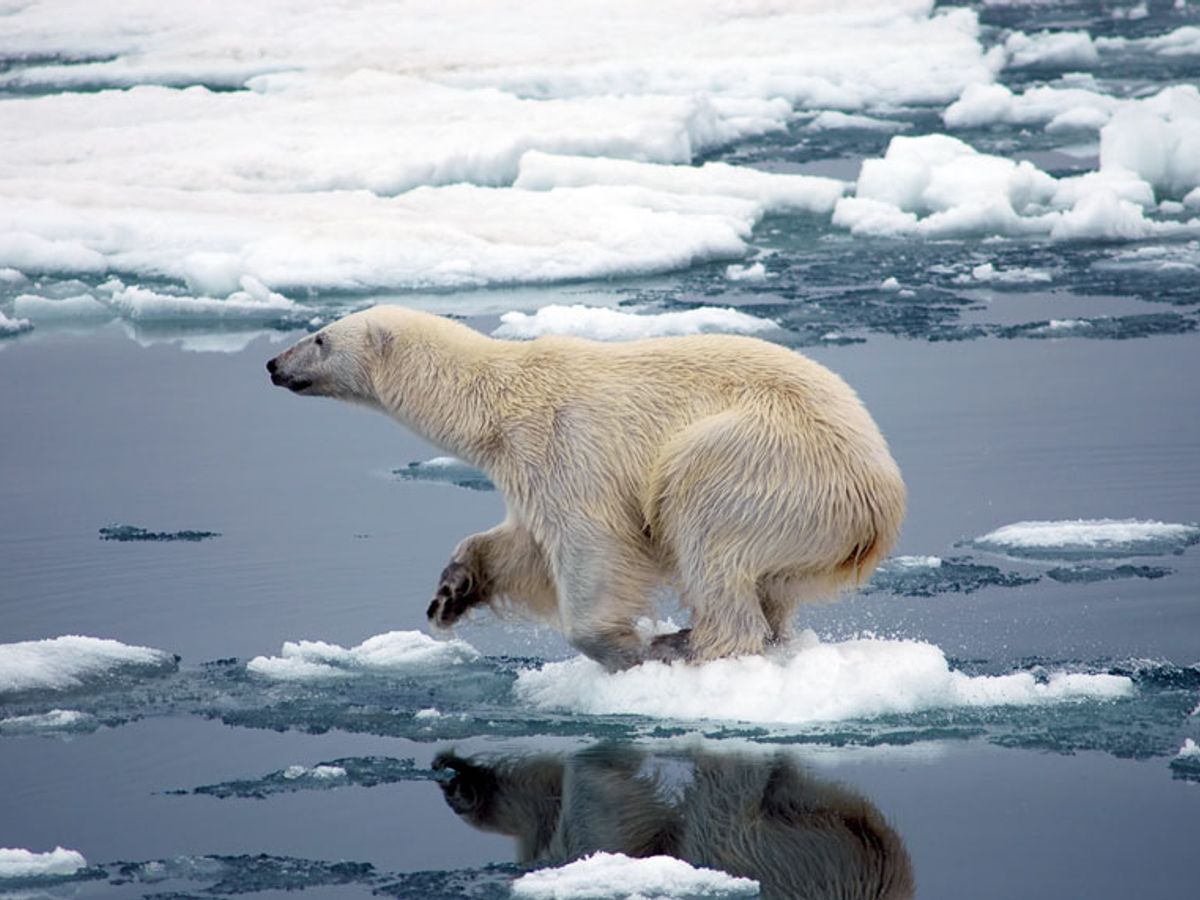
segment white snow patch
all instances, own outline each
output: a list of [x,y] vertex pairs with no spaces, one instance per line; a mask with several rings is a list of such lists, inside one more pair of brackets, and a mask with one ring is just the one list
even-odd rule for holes
[[[1081,519],[1077,520],[1024,521],[1002,527],[973,540],[976,546],[1010,552],[1031,551],[1056,551],[1068,554],[1081,553],[1116,553],[1120,555],[1139,555],[1143,553],[1160,553],[1167,549],[1181,548],[1200,537],[1200,527],[1191,524],[1169,523],[1151,520],[1121,519]],[[1059,323],[1060,327],[1075,327],[1077,321],[1065,320]]]
[[298,681],[348,677],[364,673],[383,673],[421,667],[456,664],[478,658],[478,651],[462,640],[456,639],[442,641],[417,631],[395,631],[375,636],[354,647],[348,648],[335,644],[318,641],[285,642],[278,657],[257,656],[247,663],[247,671],[255,675],[277,680]]
[[659,313],[635,313],[599,307],[550,305],[537,310],[533,315],[513,310],[501,316],[501,325],[493,331],[493,336],[509,339],[529,339],[548,334],[577,336],[606,341],[620,341],[669,336],[715,333],[758,334],[777,330],[779,326],[774,321],[750,315],[731,308],[702,307],[690,310]]
[[725,270],[726,279],[736,282],[760,283],[766,280],[768,276],[764,265],[760,261],[749,265],[730,264]]
[[855,234],[936,238],[999,235],[1003,236],[1046,235],[1056,239],[1097,239],[1120,240],[1200,232],[1200,219],[1184,222],[1153,221],[1145,217],[1144,208],[1155,206],[1153,187],[1137,173],[1116,164],[1079,176],[1056,179],[1029,163],[981,153],[955,137],[935,134],[918,137],[893,137],[883,158],[864,160],[854,196],[839,200],[832,221]]
[[969,274],[957,276],[954,281],[961,284],[975,282],[1009,284],[1045,283],[1052,281],[1051,273],[1041,270],[1024,267],[1012,267],[1002,270],[996,269],[993,263],[983,263],[973,267]]
[[819,113],[804,126],[807,130],[818,131],[852,129],[878,131],[899,131],[912,127],[907,123],[858,114],[853,114],[831,110],[827,110]]
[[935,569],[942,567],[943,561],[940,557],[928,555],[924,556],[918,555],[903,555],[889,558],[885,564],[890,567],[904,570],[923,569]]
[[282,777],[288,780],[294,780],[305,778],[320,780],[330,780],[343,778],[347,776],[347,772],[342,766],[320,765],[309,767],[301,765],[292,765],[283,770]]
[[419,709],[414,715],[414,718],[420,720],[433,720],[442,718],[443,714],[435,707]]
[[0,695],[31,690],[71,690],[110,676],[143,670],[165,671],[176,666],[172,654],[146,647],[127,645],[114,640],[83,636],[67,635],[50,639],[0,644]]
[[922,641],[867,638],[824,643],[811,630],[803,632],[788,646],[768,655],[719,660],[700,665],[673,665],[651,661],[626,671],[609,674],[596,662],[579,657],[520,672],[514,689],[520,699],[537,707],[589,714],[632,714],[689,721],[714,720],[796,725],[956,707],[1025,706],[1086,699],[1108,699],[1128,696],[1135,689],[1130,679],[1120,676],[1056,671],[1043,683],[1027,671],[999,676],[971,676],[952,669],[940,648]]
[[751,879],[738,877],[713,869],[695,867],[681,860],[663,855],[634,859],[621,853],[599,852],[560,867],[537,870],[518,877],[512,884],[513,896],[533,900],[647,900],[651,898],[694,897],[746,897],[759,895],[759,883]]
[[0,879],[30,878],[54,876],[69,876],[86,867],[86,860],[79,852],[58,846],[54,850],[42,853],[13,848],[0,848]]
[[1099,62],[1099,54],[1090,35],[1084,31],[1043,31],[1032,35],[1017,31],[1009,35],[1004,44],[1008,67],[1045,66],[1076,67],[1087,68]]
[[1177,754],[1177,758],[1182,759],[1194,759],[1200,762],[1200,744],[1197,744],[1195,740],[1187,738]]

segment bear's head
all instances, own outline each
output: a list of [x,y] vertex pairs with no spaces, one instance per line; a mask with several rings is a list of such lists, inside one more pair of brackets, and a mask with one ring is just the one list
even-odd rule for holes
[[267,362],[272,383],[304,396],[322,396],[371,405],[377,405],[373,374],[380,357],[392,340],[393,328],[386,311],[376,307],[343,318],[308,336]]

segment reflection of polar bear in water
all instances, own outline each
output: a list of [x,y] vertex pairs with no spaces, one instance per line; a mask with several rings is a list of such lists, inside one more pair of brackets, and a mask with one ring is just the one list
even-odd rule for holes
[[691,631],[655,640],[651,656],[702,659],[756,652],[785,636],[798,603],[830,596],[870,575],[896,539],[905,505],[904,485],[881,434],[853,391],[831,371],[785,348],[750,338],[712,335],[606,344],[553,336],[522,343],[494,340],[450,320],[396,307],[378,307],[340,319],[267,363],[274,382],[301,394],[337,397],[377,408],[486,471],[507,498],[508,517],[502,525],[463,540],[451,558],[428,614],[435,624],[450,625],[473,606],[504,599],[560,624],[570,644],[613,670],[639,663],[646,653],[632,623],[650,612],[655,587],[670,585],[693,617]]
[[901,840],[871,803],[849,790],[809,776],[787,757],[700,751],[652,755],[627,746],[601,745],[564,758],[553,755],[516,757],[481,765],[443,753],[434,768],[453,775],[441,785],[449,805],[474,827],[515,837],[519,863],[556,867],[600,850],[636,857],[666,854],[693,864],[760,881],[763,897],[854,900],[872,898],[906,899],[915,893],[911,863]]

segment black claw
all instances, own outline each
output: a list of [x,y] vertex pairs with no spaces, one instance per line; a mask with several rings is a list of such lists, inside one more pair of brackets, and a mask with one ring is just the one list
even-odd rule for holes
[[450,626],[459,619],[473,606],[484,601],[472,570],[462,563],[451,562],[443,571],[433,600],[427,610],[427,619],[442,627]]

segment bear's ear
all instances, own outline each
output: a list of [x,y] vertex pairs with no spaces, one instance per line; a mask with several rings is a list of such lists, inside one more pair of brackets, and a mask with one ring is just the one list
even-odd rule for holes
[[381,356],[387,355],[390,351],[393,343],[394,337],[393,333],[388,329],[372,324],[368,323],[367,328],[367,342],[369,347],[376,353]]

